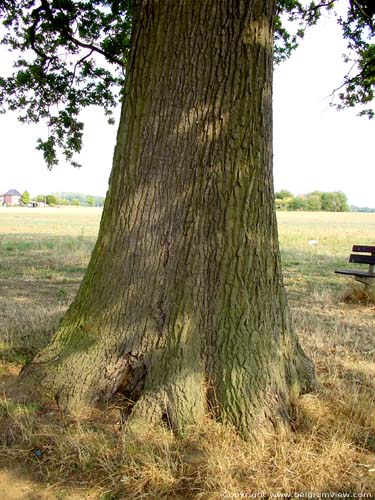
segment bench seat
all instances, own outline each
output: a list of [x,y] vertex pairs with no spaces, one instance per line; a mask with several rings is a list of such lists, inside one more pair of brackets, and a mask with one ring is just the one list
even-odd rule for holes
[[357,270],[341,269],[343,270],[336,270],[335,273],[340,274],[356,276],[362,277],[375,278],[375,273],[371,273],[367,271]]

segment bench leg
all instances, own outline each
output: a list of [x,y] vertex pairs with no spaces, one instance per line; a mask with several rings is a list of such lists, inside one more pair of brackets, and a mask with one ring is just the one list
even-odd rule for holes
[[356,276],[353,278],[357,281],[362,283],[366,285],[366,290],[367,288],[373,291],[375,290],[375,278],[369,278],[360,276]]

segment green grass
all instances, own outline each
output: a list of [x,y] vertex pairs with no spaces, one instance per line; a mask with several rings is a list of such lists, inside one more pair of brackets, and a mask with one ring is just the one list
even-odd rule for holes
[[[309,289],[314,287],[324,285],[335,291],[339,291],[347,279],[334,274],[334,269],[345,268],[353,268],[353,264],[349,264],[348,260],[353,244],[375,245],[375,214],[357,213],[300,212],[278,212],[278,218],[280,244],[284,274],[290,286],[298,287],[298,283]],[[319,242],[313,246],[308,243],[314,239]]]
[[81,279],[96,239],[101,211],[96,209],[79,209],[75,211],[71,209],[1,209],[0,214],[0,279],[13,277],[28,280],[40,281],[47,280],[62,280],[76,276],[77,280]]
[[64,311],[75,295],[90,257],[97,235],[101,213],[101,209],[15,209],[0,209],[0,286],[2,292],[0,298],[0,312],[2,320],[2,327],[0,337],[0,350],[2,359],[8,362],[25,362],[47,343]]

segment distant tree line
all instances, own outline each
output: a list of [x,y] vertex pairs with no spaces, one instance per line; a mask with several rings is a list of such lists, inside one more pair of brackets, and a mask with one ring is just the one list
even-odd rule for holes
[[350,211],[353,212],[371,213],[373,213],[375,212],[375,208],[365,207],[352,206],[354,205],[350,206]]
[[342,191],[328,192],[315,191],[301,195],[294,195],[290,191],[282,190],[275,193],[275,204],[277,210],[304,211],[316,211],[339,212],[347,212],[350,210],[346,196]]
[[80,193],[68,193],[63,192],[59,193],[52,193],[47,195],[43,194],[37,195],[34,201],[43,202],[51,206],[68,206],[66,205],[75,206],[83,206],[102,207],[104,202],[104,197],[97,196],[87,195]]

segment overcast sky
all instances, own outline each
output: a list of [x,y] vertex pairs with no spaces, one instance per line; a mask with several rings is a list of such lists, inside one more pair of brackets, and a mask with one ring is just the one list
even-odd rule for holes
[[341,30],[333,18],[326,18],[308,32],[300,47],[289,60],[276,68],[274,82],[274,170],[276,191],[283,188],[298,194],[316,190],[328,191],[341,190],[347,194],[350,203],[355,205],[375,207],[375,199],[373,188],[375,177],[375,120],[357,116],[359,110],[351,109],[339,111],[330,106],[333,90],[339,87],[344,76],[350,67],[344,64],[342,55],[346,50],[345,43],[341,36]]
[[[318,26],[309,30],[305,38],[290,60],[276,68],[274,82],[274,166],[276,190],[287,189],[298,195],[315,190],[329,191],[340,190],[346,193],[351,204],[375,207],[374,185],[375,173],[374,164],[375,122],[356,116],[357,111],[349,110],[338,112],[330,106],[332,90],[340,85],[346,69],[342,61],[345,45],[341,38],[340,30],[334,20],[323,19]],[[58,191],[83,192],[87,194],[102,195],[106,193],[116,134],[116,126],[109,126],[99,109],[85,112],[86,126],[83,151],[79,160],[83,166],[80,170],[62,163],[51,172],[47,170],[40,153],[35,150],[36,139],[46,134],[45,126],[20,125],[14,113],[0,115],[1,141],[0,193],[12,188],[22,192],[27,189],[32,195]],[[0,48],[2,63],[7,56],[4,48]]]

